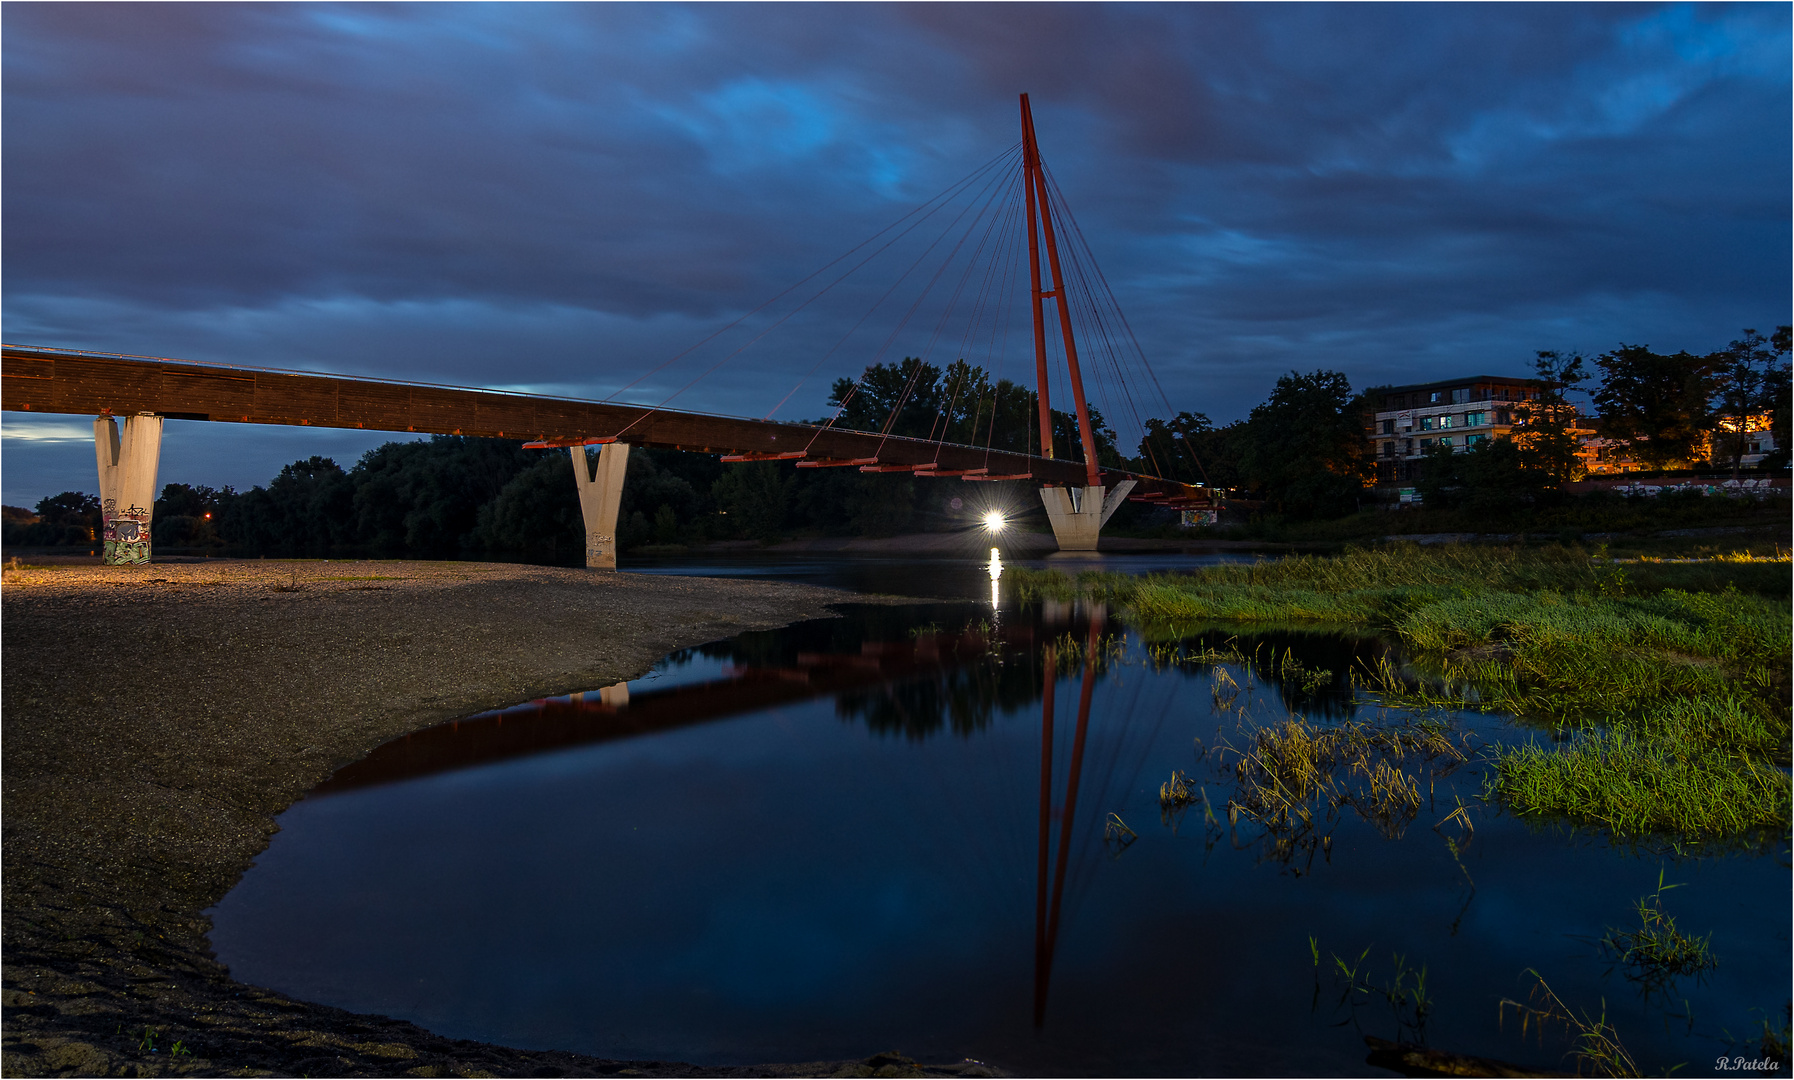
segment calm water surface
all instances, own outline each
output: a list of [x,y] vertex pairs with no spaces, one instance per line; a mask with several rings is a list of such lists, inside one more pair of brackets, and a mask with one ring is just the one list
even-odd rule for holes
[[[793,581],[873,593],[941,599],[989,598],[988,539],[967,536],[968,555],[961,557],[910,558],[893,556],[745,551],[659,556],[626,555],[624,571],[637,573],[756,578]],[[1183,570],[1222,563],[1251,562],[1272,556],[1235,549],[1201,554],[1123,554],[1063,552],[1037,558],[1001,558],[1004,565],[1057,570],[1070,574],[1091,570],[1133,574]]]
[[[962,575],[981,602],[850,610],[847,615],[678,652],[641,680],[448,724],[390,743],[287,810],[270,848],[214,912],[213,944],[236,978],[352,1010],[398,1016],[451,1036],[620,1057],[721,1064],[865,1056],[889,1048],[928,1060],[975,1058],[1030,1075],[1385,1074],[1364,1064],[1363,1034],[1415,1038],[1452,1051],[1562,1068],[1562,1034],[1526,1038],[1501,998],[1527,999],[1535,968],[1567,1003],[1606,1014],[1645,1070],[1705,1075],[1789,999],[1789,867],[1785,850],[1680,857],[1514,820],[1481,801],[1482,764],[1419,772],[1423,802],[1413,819],[1379,823],[1343,808],[1304,839],[1226,823],[1230,778],[1213,749],[1296,713],[1320,724],[1415,721],[1353,697],[1344,673],[1383,644],[1313,635],[1239,640],[1244,652],[1297,659],[1287,680],[1246,664],[1155,664],[1145,644],[1095,610],[1065,605],[991,608],[989,581]],[[1648,998],[1600,955],[1605,928],[1636,925],[1631,903],[1654,888],[1660,867],[1680,887],[1664,896],[1683,931],[1711,937],[1719,969]],[[1424,967],[1431,1008],[1421,1032],[1383,997],[1354,993],[1330,970],[1336,953],[1379,986]],[[1215,808],[1162,817],[1158,789],[1178,769],[1194,778]],[[1492,717],[1456,718],[1475,744],[1536,737]],[[1475,833],[1444,820],[1463,798]],[[909,564],[913,584],[952,576]]]

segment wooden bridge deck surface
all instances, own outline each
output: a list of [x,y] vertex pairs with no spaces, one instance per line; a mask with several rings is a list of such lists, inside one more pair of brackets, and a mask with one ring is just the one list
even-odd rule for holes
[[[150,412],[173,419],[459,435],[565,443],[617,439],[634,445],[723,454],[803,454],[810,460],[876,459],[880,465],[910,466],[934,463],[940,471],[987,469],[990,476],[1025,476],[1042,483],[1081,485],[1086,481],[1082,462],[845,429],[497,391],[7,345],[0,347],[0,409],[24,412],[124,416]],[[1128,478],[1139,482],[1133,493],[1204,500],[1204,489],[1105,467],[1101,479],[1106,487]]]

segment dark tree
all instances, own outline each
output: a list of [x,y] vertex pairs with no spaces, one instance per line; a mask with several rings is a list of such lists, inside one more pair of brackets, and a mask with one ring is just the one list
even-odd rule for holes
[[774,540],[784,528],[792,506],[795,485],[794,470],[782,462],[734,463],[716,482],[711,493],[722,514],[731,519],[724,527],[737,535],[763,540]]
[[1657,468],[1697,459],[1713,422],[1709,402],[1713,372],[1712,359],[1683,351],[1670,355],[1652,353],[1648,346],[1623,345],[1594,359],[1602,374],[1602,385],[1593,395],[1605,436],[1625,443],[1633,456]]
[[1767,338],[1750,328],[1744,329],[1742,337],[1708,358],[1713,368],[1714,411],[1721,422],[1721,430],[1715,446],[1715,458],[1729,459],[1735,480],[1740,471],[1750,428],[1765,413],[1770,414],[1770,426],[1773,430],[1773,413],[1786,395],[1783,390],[1787,382],[1787,365],[1781,362],[1788,354],[1788,327],[1778,327],[1774,337]]
[[[1786,469],[1790,460],[1789,446],[1791,411],[1794,395],[1791,391],[1791,375],[1789,363],[1783,362],[1772,367],[1765,378],[1765,393],[1769,400],[1770,429],[1777,449],[1760,464],[1764,468]],[[1783,358],[1790,354],[1790,326],[1780,326],[1771,337],[1771,347]]]
[[352,510],[355,489],[347,474],[332,459],[316,456],[287,465],[265,489],[259,486],[234,498],[221,498],[218,531],[227,543],[268,554],[326,556],[354,540]]
[[570,457],[565,450],[549,450],[507,482],[496,498],[480,507],[470,546],[487,553],[514,556],[534,562],[584,564],[584,526]]
[[1495,518],[1507,517],[1512,511],[1552,500],[1560,492],[1557,481],[1550,473],[1535,466],[1513,441],[1503,438],[1482,440],[1461,454],[1446,446],[1434,445],[1423,455],[1421,477],[1416,486],[1426,507],[1458,508]]
[[906,358],[899,364],[878,364],[868,367],[857,382],[844,378],[836,380],[828,405],[841,409],[835,425],[855,430],[873,431],[918,438],[938,437],[944,417],[949,424],[960,417],[946,415],[947,399],[940,368],[915,358]]
[[[470,553],[480,507],[497,498],[514,476],[536,462],[540,452],[523,450],[517,441],[437,435],[427,442],[390,442],[367,453],[355,468],[353,478],[353,531],[356,541],[381,557],[456,558]],[[567,464],[567,483],[572,484],[571,464]]]
[[1307,376],[1293,371],[1279,378],[1268,400],[1252,410],[1241,440],[1240,467],[1248,483],[1262,490],[1269,507],[1290,517],[1332,517],[1355,511],[1369,459],[1364,416],[1345,374],[1318,369]]
[[79,492],[65,492],[38,501],[34,514],[21,508],[8,507],[4,527],[4,542],[9,545],[30,546],[85,545],[96,543],[102,526],[100,501],[97,497]]
[[192,486],[178,483],[166,484],[154,505],[152,532],[154,544],[178,547],[216,547],[222,542],[217,529],[217,514],[220,509],[220,493],[205,485]]
[[[913,357],[900,363],[869,366],[857,382],[843,378],[835,382],[829,404],[841,410],[834,425],[855,430],[874,431],[1012,451],[1039,454],[1038,399],[1034,392],[1003,379],[993,384],[982,368],[958,360],[944,372]],[[1082,460],[1081,440],[1074,413],[1055,408],[1051,412],[1055,457]],[[1099,411],[1090,407],[1089,416],[1099,463],[1117,468],[1123,464],[1114,436]]]
[[1536,354],[1534,385],[1537,389],[1537,397],[1515,406],[1514,438],[1528,467],[1546,472],[1560,484],[1575,479],[1579,463],[1578,410],[1568,395],[1589,378],[1583,357],[1577,353],[1563,354],[1553,351],[1541,351]]
[[97,496],[72,491],[45,498],[36,505],[35,510],[40,520],[53,525],[99,528],[101,504]]
[[1150,417],[1145,423],[1143,436],[1137,449],[1138,459],[1137,464],[1141,471],[1171,479],[1197,483],[1211,483],[1198,444],[1215,430],[1207,415],[1182,411],[1169,422]]
[[667,458],[687,456],[679,451],[653,451],[642,448],[632,450],[621,503],[621,512],[626,515],[641,512],[646,520],[658,520],[670,515],[675,524],[673,531],[676,536],[680,524],[694,522],[709,509],[709,501],[695,489],[691,481],[662,465]]

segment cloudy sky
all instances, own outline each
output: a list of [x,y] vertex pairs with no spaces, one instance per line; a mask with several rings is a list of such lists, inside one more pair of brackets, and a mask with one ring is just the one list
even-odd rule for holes
[[[1017,141],[1017,93],[1030,92],[1045,157],[1172,406],[1237,420],[1289,369],[1338,368],[1356,385],[1523,371],[1536,349],[1605,350],[1621,342],[1704,351],[1790,319],[1790,7],[1786,5],[635,5],[13,4],[4,7],[4,335],[5,341],[605,397],[655,402],[720,359],[696,354],[654,370],[996,157]],[[904,301],[868,308],[898,274],[833,292],[677,399],[693,409],[762,416],[796,386],[779,417],[821,416],[829,379],[854,373],[883,348],[951,360],[956,341],[914,343],[877,328]],[[161,480],[249,486],[300,455],[331,454],[346,466],[383,435],[168,422]],[[66,489],[96,491],[89,419],[3,415],[0,483],[14,506]]]

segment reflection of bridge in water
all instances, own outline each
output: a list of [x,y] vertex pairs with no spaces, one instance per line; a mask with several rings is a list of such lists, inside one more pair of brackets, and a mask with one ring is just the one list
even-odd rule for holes
[[337,772],[311,794],[328,795],[368,786],[418,778],[495,762],[668,731],[801,701],[844,694],[912,679],[929,677],[986,660],[1006,648],[1026,648],[1033,642],[1032,630],[1024,626],[995,638],[979,633],[923,635],[908,642],[864,642],[857,654],[799,653],[794,664],[742,667],[726,678],[631,693],[627,683],[568,696],[543,699],[419,731],[389,743]]
[[[967,326],[984,333],[1007,321],[993,312],[1011,292],[1030,296],[1035,386],[1024,451],[995,449],[996,397],[992,397],[984,446],[947,441],[949,408],[926,439],[890,434],[914,386],[914,374],[879,431],[703,414],[657,407],[52,348],[7,345],[0,349],[0,381],[6,410],[94,415],[107,563],[148,562],[163,419],[290,425],[519,439],[534,447],[569,447],[587,533],[587,566],[614,569],[616,522],[631,445],[722,454],[725,461],[785,461],[799,468],[844,467],[973,481],[1025,481],[1038,484],[1057,543],[1064,550],[1095,550],[1100,530],[1124,498],[1170,506],[1213,506],[1205,487],[1102,465],[1086,395],[1074,321],[1097,340],[1092,369],[1100,390],[1109,370],[1122,406],[1146,432],[1131,385],[1158,384],[1124,319],[1076,229],[1063,229],[1068,209],[1040,159],[1027,95],[1021,95],[1022,142],[947,191],[984,176],[983,202],[949,261],[957,257],[974,231],[982,230],[941,326],[978,268],[986,277]],[[1059,351],[1072,400],[1081,458],[1056,454],[1048,362],[1049,344]],[[814,300],[871,260],[870,256],[810,298]],[[1020,254],[1026,246],[1027,279],[1018,281]],[[595,472],[585,447],[601,446]],[[947,204],[941,201],[916,219],[919,224]],[[1143,370],[1128,374],[1136,352]],[[1060,332],[1048,334],[1049,313]]]
[[[433,727],[394,740],[341,769],[307,795],[325,797],[492,764],[681,729],[806,700],[847,696],[895,684],[943,678],[995,658],[1040,660],[1040,738],[1033,1017],[1036,1026],[1044,1025],[1050,977],[1059,936],[1097,672],[1095,660],[1105,634],[1105,609],[1056,605],[1045,625],[996,626],[989,632],[929,633],[904,641],[863,641],[856,652],[799,651],[792,662],[741,666],[727,677],[665,688],[631,691],[627,682],[585,693],[543,699]],[[1056,702],[1067,631],[1082,638],[1080,687],[1062,798],[1054,791]]]

